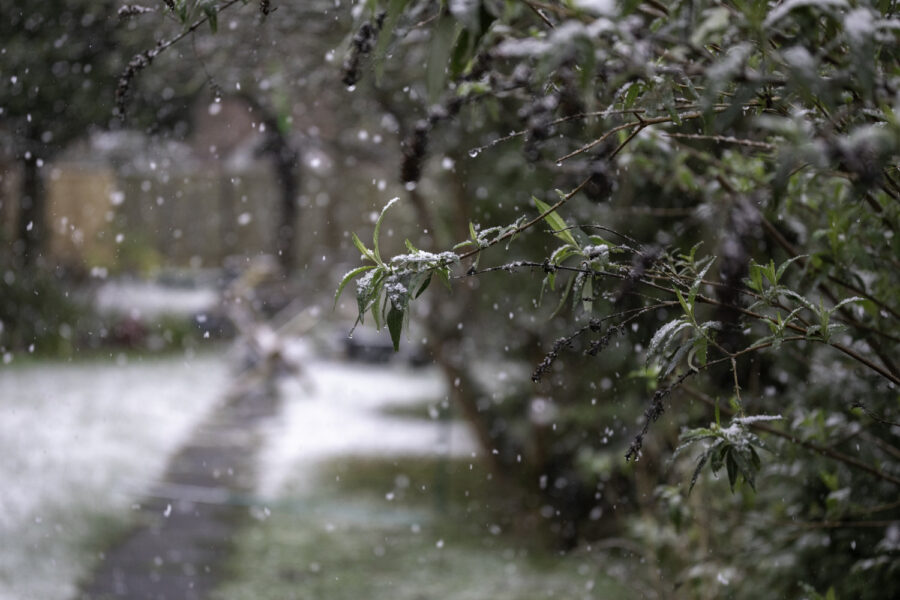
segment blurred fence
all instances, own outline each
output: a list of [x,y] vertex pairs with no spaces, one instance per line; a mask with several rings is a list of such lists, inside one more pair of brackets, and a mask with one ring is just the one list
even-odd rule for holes
[[53,260],[76,269],[98,267],[117,269],[140,270],[162,265],[199,267],[221,264],[224,257],[235,254],[273,253],[274,233],[278,224],[278,193],[265,162],[256,162],[243,169],[225,169],[218,163],[191,165],[189,169],[169,169],[165,173],[137,171],[120,175],[110,166],[72,161],[53,164],[47,184],[48,249]]

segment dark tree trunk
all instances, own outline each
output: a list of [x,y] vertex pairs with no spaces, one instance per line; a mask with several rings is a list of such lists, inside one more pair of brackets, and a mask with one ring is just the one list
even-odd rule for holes
[[35,265],[40,257],[43,244],[45,240],[45,197],[36,157],[32,154],[22,159],[23,169],[20,204],[19,219],[17,230],[17,242],[16,247],[24,267],[30,267]]
[[276,234],[276,246],[279,262],[285,274],[289,275],[295,267],[297,202],[298,179],[296,169],[299,157],[299,153],[292,147],[284,135],[277,131],[273,133],[273,147],[272,152],[277,181],[280,189],[280,216],[278,228]]
[[261,147],[257,151],[259,155],[267,155],[271,158],[280,195],[279,216],[275,230],[275,248],[280,266],[286,276],[292,272],[296,264],[297,214],[296,198],[299,187],[298,166],[300,159],[300,153],[291,143],[287,136],[280,130],[277,115],[263,105],[254,97],[244,92],[236,95],[249,105],[253,111],[258,111],[265,126],[266,136]]

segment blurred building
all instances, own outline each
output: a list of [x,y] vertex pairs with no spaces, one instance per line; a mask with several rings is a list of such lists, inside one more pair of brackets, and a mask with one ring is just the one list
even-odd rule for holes
[[[258,152],[263,136],[247,107],[239,100],[231,99],[202,106],[195,110],[193,133],[184,141],[150,137],[136,131],[97,132],[68,148],[43,170],[47,194],[47,250],[51,260],[76,270],[123,270],[140,272],[163,266],[186,267],[219,266],[228,255],[274,253],[274,232],[278,226],[278,192],[268,160]],[[2,208],[9,212],[14,203],[6,201]],[[6,197],[16,189],[10,185]]]

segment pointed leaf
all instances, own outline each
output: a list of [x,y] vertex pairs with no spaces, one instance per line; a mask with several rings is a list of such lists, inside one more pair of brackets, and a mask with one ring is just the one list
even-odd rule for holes
[[807,258],[809,255],[800,255],[791,258],[782,263],[778,268],[775,274],[775,283],[778,283],[786,269],[794,262],[803,258]]
[[387,316],[387,324],[395,352],[399,351],[399,346],[404,316],[404,311],[400,310],[392,304]]
[[[580,247],[572,234],[563,218],[554,211],[546,214],[545,219],[547,223],[554,231],[555,236],[577,248]],[[553,208],[533,195],[532,199],[541,214],[547,213]]]
[[217,33],[217,22],[218,8],[215,0],[208,0],[202,5],[202,9],[206,16],[212,33]]
[[366,265],[353,269],[344,276],[337,289],[334,300],[334,305],[336,305],[345,287],[353,278],[366,271],[376,268],[376,265]]
[[382,261],[379,248],[379,238],[381,225],[387,211],[389,209],[399,200],[399,197],[394,197],[383,208],[375,224],[373,236],[374,255],[376,260],[380,265]]
[[385,19],[374,52],[374,56],[376,60],[376,79],[380,80],[384,70],[384,65],[385,57],[388,46],[394,37],[394,33],[399,17],[410,0],[390,0],[386,13]]
[[427,289],[430,284],[432,280],[433,273],[430,273],[425,279],[421,286],[419,288],[417,292],[415,293],[414,298],[418,298]]
[[692,307],[694,306],[695,300],[704,277],[714,262],[716,257],[710,257],[710,259],[705,266],[701,269],[691,287],[689,293],[688,304]]
[[688,305],[680,290],[676,289],[675,292],[677,298],[681,306],[685,313],[688,318],[693,319],[693,314],[692,307]]
[[365,247],[359,238],[356,233],[352,233],[352,239],[353,243],[363,256],[369,259],[374,262],[379,263],[380,261],[376,260],[375,256],[372,251]]
[[707,462],[710,456],[710,451],[705,451],[698,460],[698,461],[691,478],[689,487],[688,494],[690,494],[693,488],[696,483],[703,468]]
[[593,309],[593,277],[585,277],[585,281],[581,291],[581,299],[585,313],[591,314]]
[[735,452],[730,448],[725,455],[725,462],[730,486],[732,493],[739,473],[734,457]]

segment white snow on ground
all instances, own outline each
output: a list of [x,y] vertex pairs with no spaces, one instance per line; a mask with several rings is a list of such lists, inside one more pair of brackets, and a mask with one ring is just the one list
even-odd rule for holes
[[[132,506],[161,474],[169,459],[211,407],[223,399],[229,384],[228,363],[221,354],[186,359],[182,357],[133,359],[127,364],[88,362],[0,366],[0,600],[69,600],[76,594],[78,581],[87,574],[98,558],[88,554],[110,542],[101,532],[119,531],[128,524]],[[382,408],[439,401],[447,396],[446,384],[438,371],[393,365],[368,366],[313,359],[311,350],[301,347],[306,376],[282,381],[283,413],[270,422],[260,455],[258,495],[264,498],[276,497],[288,481],[295,486],[298,471],[314,475],[317,464],[328,458],[350,455],[473,455],[477,445],[467,425],[458,422],[430,421],[385,415]]]
[[98,288],[94,301],[96,308],[101,312],[124,313],[135,317],[154,318],[163,315],[174,315],[187,316],[210,311],[218,306],[220,299],[219,291],[211,287],[181,288],[163,286],[152,282],[126,281],[108,281]]
[[77,582],[93,560],[84,556],[89,546],[103,540],[97,537],[104,520],[122,525],[135,499],[130,495],[161,475],[170,454],[180,445],[195,423],[223,396],[228,377],[221,355],[205,355],[194,358],[145,359],[122,365],[106,363],[48,363],[0,368],[0,573],[0,600],[66,600],[75,596]]
[[305,376],[286,380],[281,387],[284,403],[282,417],[272,424],[261,453],[259,493],[262,497],[276,497],[288,480],[295,484],[297,473],[305,470],[312,476],[317,462],[331,457],[351,455],[470,455],[477,450],[477,443],[468,426],[462,422],[429,421],[384,415],[380,409],[404,405],[419,405],[444,399],[447,391],[443,377],[435,368],[415,369],[393,366],[368,366],[320,361],[306,362]]

